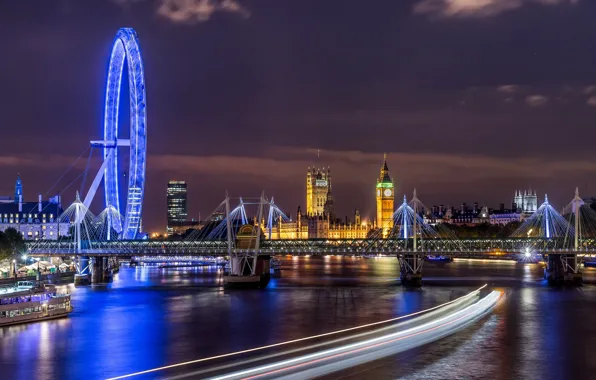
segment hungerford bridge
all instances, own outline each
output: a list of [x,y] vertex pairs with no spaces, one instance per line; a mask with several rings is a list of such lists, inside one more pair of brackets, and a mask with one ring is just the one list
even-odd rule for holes
[[[147,143],[147,124],[144,68],[136,32],[130,28],[123,28],[118,31],[114,40],[108,69],[103,128],[103,139],[91,141],[90,148],[102,149],[103,162],[84,197],[80,197],[78,192],[74,203],[61,215],[58,222],[70,224],[70,234],[55,241],[27,241],[29,256],[74,256],[78,273],[74,283],[104,282],[109,276],[117,257],[142,257],[219,256],[229,259],[230,269],[226,283],[267,284],[269,256],[281,254],[306,255],[396,255],[400,266],[402,283],[420,285],[423,259],[426,255],[446,256],[520,255],[529,259],[534,255],[548,255],[547,277],[554,282],[581,281],[579,269],[581,258],[596,252],[596,213],[584,205],[577,192],[567,211],[568,219],[564,218],[551,207],[546,198],[544,204],[508,239],[460,239],[441,225],[430,226],[423,217],[429,210],[414,196],[409,203],[404,202],[394,213],[394,228],[388,234],[373,230],[366,239],[333,239],[275,240],[271,238],[277,222],[290,221],[274,202],[262,195],[254,201],[240,198],[238,205],[232,209],[232,200],[228,196],[213,213],[224,218],[212,218],[183,241],[139,240],[145,183]],[[120,92],[124,66],[128,71],[130,110],[130,134],[128,139],[121,138],[118,124]],[[120,184],[119,148],[129,148],[128,183]],[[97,217],[90,212],[89,208],[103,181],[105,208]],[[257,208],[253,221],[248,220],[246,208],[250,204]],[[89,166],[83,178],[82,191]]]
[[[121,258],[135,258],[139,260],[190,261],[192,257],[222,257],[230,262],[232,275],[226,278],[238,280],[246,277],[260,280],[271,256],[278,255],[298,255],[395,256],[398,260],[403,284],[417,285],[421,283],[423,261],[429,257],[448,259],[454,257],[499,257],[530,261],[546,256],[548,265],[547,276],[553,282],[581,282],[580,266],[582,259],[596,254],[596,212],[585,206],[577,191],[574,200],[568,205],[569,213],[566,220],[547,201],[508,238],[493,238],[461,239],[441,224],[430,226],[422,216],[427,210],[415,195],[409,203],[405,200],[394,214],[394,226],[387,239],[381,230],[372,230],[366,239],[272,239],[276,226],[275,221],[290,220],[277,205],[263,195],[258,198],[240,198],[232,210],[231,203],[236,200],[227,197],[200,228],[189,234],[185,240],[123,240],[114,227],[122,218],[111,207],[95,218],[79,199],[64,212],[64,222],[73,224],[73,233],[56,241],[41,241],[29,242],[29,255],[36,256],[76,257],[81,276],[97,270],[104,273],[110,270],[111,261]],[[247,208],[256,207],[256,215],[252,220],[248,217]],[[102,283],[106,276],[94,275]]]

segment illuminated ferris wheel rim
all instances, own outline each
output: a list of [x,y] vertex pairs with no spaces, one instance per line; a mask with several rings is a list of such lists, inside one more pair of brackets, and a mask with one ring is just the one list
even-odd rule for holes
[[[113,43],[109,62],[104,113],[104,139],[100,141],[91,141],[92,145],[102,147],[104,152],[104,161],[84,202],[88,206],[96,191],[102,178],[104,179],[105,199],[105,208],[113,207],[124,216],[122,224],[113,225],[122,239],[130,240],[135,239],[140,229],[145,182],[147,137],[146,132],[146,102],[144,72],[143,64],[136,32],[131,28],[121,28],[117,33]],[[118,135],[119,130],[118,125],[119,103],[125,59],[128,72],[130,99],[130,139],[120,139]],[[129,147],[130,151],[128,184],[125,209],[121,210],[119,197],[120,193],[119,180],[118,147]]]

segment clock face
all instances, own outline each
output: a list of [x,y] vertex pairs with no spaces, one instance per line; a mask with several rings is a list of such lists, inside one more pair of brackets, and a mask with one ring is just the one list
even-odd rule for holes
[[384,195],[387,197],[390,197],[392,193],[393,192],[389,189],[385,189],[384,191]]
[[381,192],[378,188],[377,191],[377,196],[380,196]]

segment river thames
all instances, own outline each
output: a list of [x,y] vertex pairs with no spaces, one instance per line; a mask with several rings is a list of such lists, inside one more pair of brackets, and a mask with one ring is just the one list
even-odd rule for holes
[[[3,379],[102,379],[210,356],[289,340],[383,320],[425,309],[455,299],[485,284],[505,292],[505,298],[491,314],[469,327],[434,343],[325,376],[330,379],[369,379],[402,378],[410,379],[515,378],[535,379],[592,378],[596,372],[596,270],[584,269],[585,286],[578,288],[557,289],[548,287],[542,277],[542,265],[478,260],[460,260],[446,264],[424,264],[424,287],[420,290],[407,290],[400,287],[398,264],[396,258],[284,257],[281,261],[281,275],[272,279],[266,290],[223,290],[221,268],[195,268],[123,267],[111,285],[76,288],[68,286],[75,309],[68,318],[9,327],[0,328],[0,365]],[[133,378],[185,377],[185,368],[181,367],[173,373],[154,373]]]

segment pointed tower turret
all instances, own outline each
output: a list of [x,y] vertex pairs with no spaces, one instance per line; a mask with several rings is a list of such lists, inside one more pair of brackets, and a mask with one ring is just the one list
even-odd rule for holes
[[22,182],[20,176],[18,173],[16,181],[15,186],[14,203],[18,203],[21,201],[23,194]]
[[377,218],[376,220],[377,228],[381,228],[385,239],[393,228],[394,196],[394,184],[391,178],[387,162],[387,155],[385,154],[379,177],[377,180],[376,189],[377,211]]

